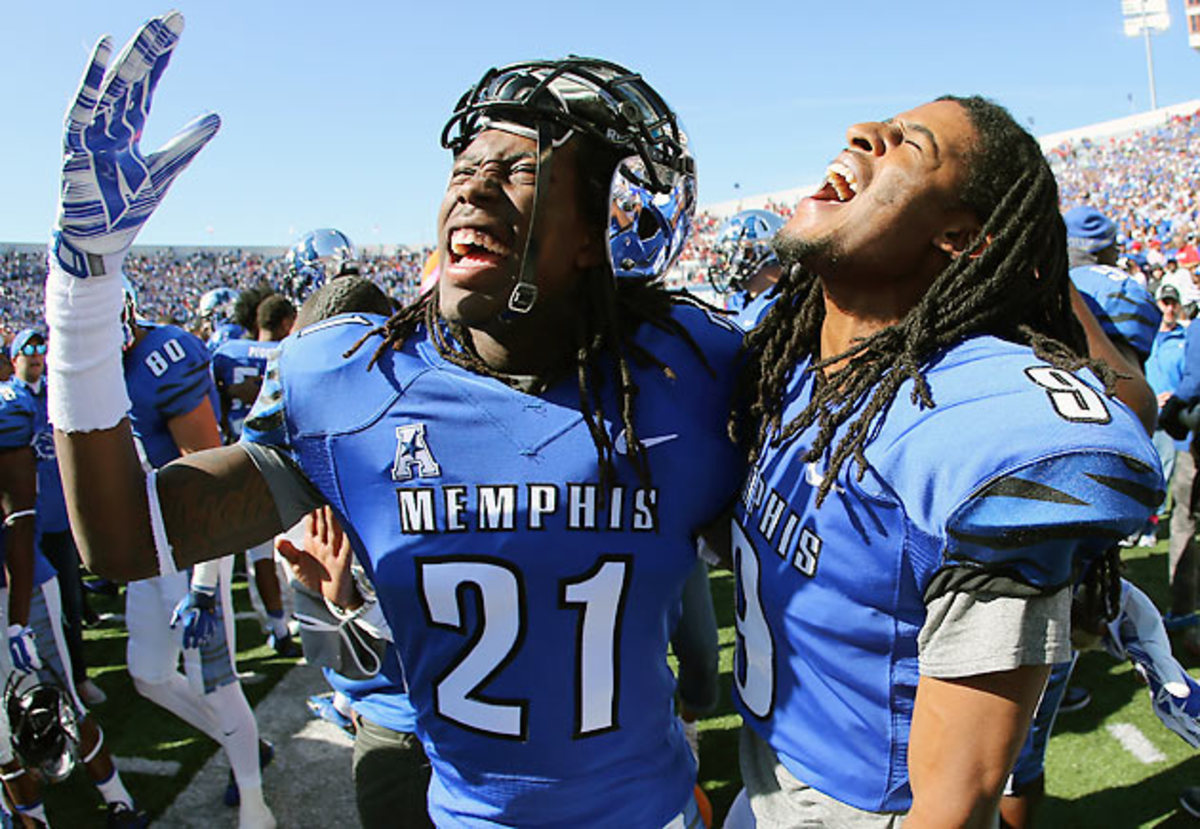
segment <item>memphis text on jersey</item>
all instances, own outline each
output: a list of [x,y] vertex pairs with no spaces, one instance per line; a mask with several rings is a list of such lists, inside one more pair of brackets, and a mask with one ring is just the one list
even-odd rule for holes
[[[617,531],[658,532],[658,489],[654,487],[634,487],[614,486],[607,492],[597,483],[500,483],[412,485],[396,488],[401,531],[405,534],[475,532],[509,532],[547,529],[551,524],[575,531]],[[423,422],[396,427],[397,449],[392,471],[392,479],[399,482],[432,481],[442,475],[441,468],[427,442]]]

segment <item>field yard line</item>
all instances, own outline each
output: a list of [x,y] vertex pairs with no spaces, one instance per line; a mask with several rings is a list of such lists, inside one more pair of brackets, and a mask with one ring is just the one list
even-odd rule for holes
[[1128,723],[1107,724],[1106,729],[1127,751],[1144,764],[1149,764],[1166,761],[1167,757],[1155,747],[1143,733],[1135,725]]
[[181,769],[181,764],[176,761],[153,760],[140,757],[118,757],[112,758],[119,771],[125,773],[170,777],[177,776]]

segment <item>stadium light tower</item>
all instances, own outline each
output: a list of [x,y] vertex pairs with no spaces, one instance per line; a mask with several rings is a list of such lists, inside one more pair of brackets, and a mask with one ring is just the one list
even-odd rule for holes
[[1170,17],[1166,0],[1122,0],[1121,4],[1124,21],[1124,31],[1127,36],[1133,37],[1142,36],[1144,40],[1146,53],[1151,109],[1157,109],[1156,93],[1150,36],[1152,32],[1162,32],[1170,27]]
[[1200,51],[1200,0],[1185,0],[1185,11],[1187,18],[1189,47]]

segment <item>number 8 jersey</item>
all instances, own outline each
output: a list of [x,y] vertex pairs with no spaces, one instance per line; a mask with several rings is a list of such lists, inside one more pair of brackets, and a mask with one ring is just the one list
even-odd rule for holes
[[636,428],[652,474],[648,484],[636,476],[607,366],[599,391],[618,474],[609,493],[599,486],[596,446],[580,410],[580,390],[574,375],[533,396],[446,362],[419,330],[400,351],[386,350],[371,370],[366,367],[381,339],[373,335],[348,359],[342,356],[382,318],[345,315],[310,327],[287,340],[245,425],[244,440],[283,447],[342,520],[374,583],[404,667],[420,735],[433,767],[429,813],[440,826],[663,826],[680,812],[692,794],[696,769],[671,711],[675,682],[665,657],[684,582],[696,563],[694,533],[735,497],[743,464],[725,434],[739,334],[694,308],[680,307],[673,312],[707,357],[707,366],[682,338],[642,324],[636,342],[672,370],[632,363],[637,385]]
[[[1071,584],[1089,561],[1141,526],[1163,495],[1158,458],[1142,427],[1125,407],[1076,375],[1041,363],[1029,349],[990,337],[974,337],[948,350],[924,371],[936,406],[923,410],[912,400],[912,380],[904,382],[864,449],[868,467],[860,481],[856,464],[848,460],[819,508],[815,495],[824,478],[824,463],[803,460],[819,428],[812,426],[782,445],[764,447],[735,512],[733,543],[738,580],[738,645],[735,658],[736,702],[746,721],[772,746],[781,762],[797,779],[847,804],[869,811],[905,812],[911,805],[907,760],[909,732],[920,668],[917,643],[930,601],[953,593],[1021,597],[1052,594]],[[797,417],[812,397],[812,375],[800,364],[789,386],[783,423]],[[989,655],[970,648],[954,663],[955,677],[990,672]]]

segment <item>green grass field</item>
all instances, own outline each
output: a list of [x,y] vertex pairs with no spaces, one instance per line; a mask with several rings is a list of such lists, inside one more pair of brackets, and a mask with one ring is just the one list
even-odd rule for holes
[[[124,783],[141,807],[156,816],[163,811],[219,746],[163,710],[138,695],[124,666],[127,633],[120,622],[108,622],[85,631],[85,650],[92,678],[109,697],[92,711],[105,733],[105,743],[114,756],[179,762],[181,771],[173,777],[123,773]],[[103,826],[106,814],[101,799],[80,768],[68,780],[44,792],[50,824],[59,827]],[[238,671],[261,675],[261,681],[243,686],[248,699],[255,706],[296,661],[280,659],[267,647],[256,620],[238,621]],[[98,613],[124,613],[123,593],[120,599],[91,596],[91,605]],[[234,602],[238,610],[250,610],[245,582],[234,584]],[[213,808],[226,808],[218,802]]]
[[[1152,827],[1193,826],[1196,822],[1178,808],[1177,797],[1183,787],[1200,784],[1200,756],[1160,724],[1152,712],[1147,693],[1129,666],[1117,663],[1103,653],[1084,654],[1077,669],[1076,678],[1092,692],[1093,700],[1088,709],[1060,716],[1048,752],[1047,796],[1036,825],[1043,827]],[[127,787],[152,814],[160,814],[217,747],[157,707],[143,700],[134,690],[124,667],[125,628],[111,624],[85,632],[93,677],[110,698],[95,710],[113,754],[176,761],[182,766],[176,777],[125,774]],[[733,580],[731,573],[717,569],[711,577],[720,628],[723,703],[714,716],[702,721],[701,781],[720,820],[740,787],[737,759],[737,738],[740,719],[729,702],[734,633],[732,618]],[[98,797],[79,771],[69,780],[45,793],[49,814],[54,825],[76,827],[102,825],[103,811]],[[252,705],[258,702],[291,665],[266,648],[255,621],[239,622],[239,669],[264,675],[262,682],[245,686]],[[1127,575],[1164,607],[1166,595],[1166,542],[1160,542],[1155,548],[1126,550]],[[1106,726],[1124,723],[1135,725],[1167,759],[1146,765],[1129,753],[1106,730]],[[93,606],[100,612],[122,612],[121,600],[93,599]],[[240,611],[249,608],[244,582],[235,586],[235,603]],[[1200,664],[1188,664],[1199,677]]]

